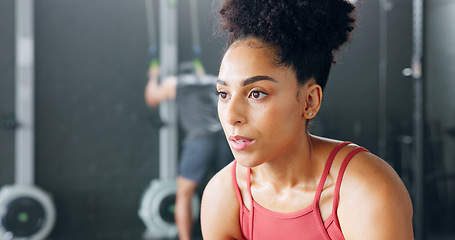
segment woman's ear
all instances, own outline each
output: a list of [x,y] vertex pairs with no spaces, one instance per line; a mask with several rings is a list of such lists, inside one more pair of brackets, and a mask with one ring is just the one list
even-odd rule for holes
[[319,111],[322,101],[322,90],[321,86],[315,83],[313,82],[315,81],[310,81],[306,87],[304,87],[304,106],[303,117],[307,119],[311,119],[315,117]]

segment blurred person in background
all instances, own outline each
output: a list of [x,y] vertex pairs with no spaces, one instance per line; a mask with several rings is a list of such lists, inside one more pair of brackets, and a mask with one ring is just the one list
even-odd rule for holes
[[232,161],[233,157],[223,133],[217,114],[217,104],[218,98],[216,94],[216,77],[205,73],[201,63],[197,59],[190,62],[184,62],[179,65],[178,75],[166,77],[159,84],[159,64],[152,64],[149,70],[149,79],[145,91],[145,101],[148,106],[155,107],[165,100],[171,99],[175,100],[178,110],[179,123],[185,135],[183,142],[183,147],[179,162],[179,175],[177,179],[177,187],[175,209],[175,219],[180,240],[191,240],[193,222],[191,202],[197,187],[208,173],[212,170],[216,172]]

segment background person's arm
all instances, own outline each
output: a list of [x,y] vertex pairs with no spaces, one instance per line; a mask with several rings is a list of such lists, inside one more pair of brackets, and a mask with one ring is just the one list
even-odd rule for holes
[[159,74],[159,67],[155,67],[149,70],[149,80],[146,86],[145,91],[145,100],[146,104],[150,107],[155,107],[159,105],[163,101],[169,99],[173,99],[175,98],[177,83],[177,76],[170,76],[166,78],[160,83],[158,82]]

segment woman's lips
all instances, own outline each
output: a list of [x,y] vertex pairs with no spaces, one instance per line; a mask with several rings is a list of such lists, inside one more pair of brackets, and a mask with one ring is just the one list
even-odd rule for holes
[[239,136],[231,136],[233,137],[229,137],[229,142],[233,150],[240,151],[244,151],[254,143],[254,140],[252,139],[247,138]]

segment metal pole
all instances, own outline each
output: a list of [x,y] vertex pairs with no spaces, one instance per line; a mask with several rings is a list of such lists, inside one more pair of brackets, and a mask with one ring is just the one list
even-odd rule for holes
[[34,93],[34,6],[34,0],[15,0],[15,53],[16,57],[15,62],[15,75],[16,89],[15,100],[16,116],[18,123],[18,127],[15,133],[15,180],[17,184],[21,184],[32,185],[34,181]]
[[387,56],[388,58],[387,50],[388,46],[387,42],[388,34],[387,35],[388,29],[387,13],[390,9],[391,5],[388,0],[382,0],[378,3],[380,4],[379,11],[379,113],[378,140],[378,152],[380,157],[386,160],[387,158],[387,134],[388,130],[387,123]]
[[[160,163],[160,179],[174,179],[177,175],[178,140],[177,106],[173,100],[168,100],[160,104],[159,110],[161,118],[165,124],[160,130],[160,151],[159,155]],[[177,64],[177,50],[178,46],[177,37],[177,0],[160,0],[160,67],[160,76],[162,80],[167,76],[176,74]]]
[[423,154],[424,128],[423,117],[424,113],[423,98],[422,57],[423,59],[423,0],[413,0],[413,46],[412,69],[414,100],[413,128],[414,150],[414,178],[415,182],[414,187],[414,218],[415,240],[423,240],[425,235],[424,226],[424,169]]

